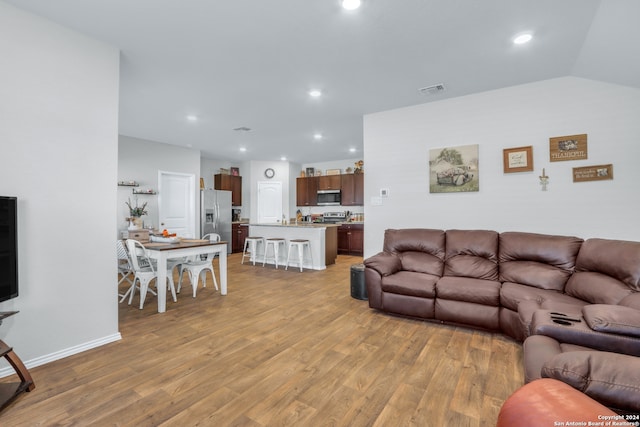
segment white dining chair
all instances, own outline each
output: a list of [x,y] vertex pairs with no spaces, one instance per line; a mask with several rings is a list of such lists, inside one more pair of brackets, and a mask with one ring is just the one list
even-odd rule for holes
[[[180,278],[178,286],[178,293],[180,292],[182,283],[183,275],[185,271],[187,272],[192,286],[193,296],[195,298],[200,277],[202,276],[203,287],[206,287],[206,271],[211,271],[215,289],[219,289],[212,262],[215,257],[215,254],[206,254],[204,255],[192,257],[186,262],[182,263],[180,266]],[[202,237],[202,240],[209,240],[212,242],[219,242],[221,239],[220,235],[215,233],[209,233]]]
[[[150,282],[156,278],[156,287],[160,285],[157,282],[157,272],[151,260],[148,256],[146,249],[140,242],[129,238],[126,242],[130,258],[131,264],[135,274],[132,287],[130,289],[128,304],[132,303],[136,287],[136,281],[139,285],[140,297],[140,304],[139,308],[142,309],[145,301],[147,292],[151,292],[155,295],[157,294],[149,288]],[[162,285],[169,287],[174,302],[178,301],[177,300],[175,288],[173,284],[173,280],[168,278],[167,283]]]
[[[131,285],[133,285],[133,281],[130,277],[130,275],[134,274],[128,254],[128,253],[122,240],[116,240],[117,257],[117,261],[118,275],[119,280],[117,285],[119,290],[121,284],[126,281]],[[120,298],[120,302],[124,301],[131,291],[130,287],[124,294],[120,293],[118,294]]]

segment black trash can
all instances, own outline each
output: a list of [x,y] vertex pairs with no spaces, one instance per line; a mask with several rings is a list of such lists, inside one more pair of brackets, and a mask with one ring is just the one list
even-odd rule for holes
[[366,287],[365,282],[365,268],[364,264],[355,264],[351,266],[351,297],[361,300],[367,300],[368,296]]

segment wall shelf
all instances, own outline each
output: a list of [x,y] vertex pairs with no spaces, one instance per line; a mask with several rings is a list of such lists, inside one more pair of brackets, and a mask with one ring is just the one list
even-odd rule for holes
[[138,195],[155,195],[158,193],[154,190],[137,190],[133,189],[132,192],[133,194]]
[[120,186],[133,187],[137,187],[140,185],[135,181],[119,181],[117,185]]

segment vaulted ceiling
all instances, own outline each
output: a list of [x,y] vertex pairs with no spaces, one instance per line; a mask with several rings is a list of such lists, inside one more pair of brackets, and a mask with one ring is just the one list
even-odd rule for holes
[[[355,11],[342,10],[338,0],[92,0],[4,0],[10,3],[121,49],[120,134],[199,149],[203,157],[230,161],[286,159],[299,164],[362,157],[363,144],[362,115],[370,113],[557,77],[576,76],[640,88],[640,1],[628,0],[362,0],[362,7]],[[534,39],[525,45],[513,45],[514,35],[530,31]],[[434,93],[418,89],[442,83],[445,90]],[[311,88],[323,91],[319,99],[308,96]]]

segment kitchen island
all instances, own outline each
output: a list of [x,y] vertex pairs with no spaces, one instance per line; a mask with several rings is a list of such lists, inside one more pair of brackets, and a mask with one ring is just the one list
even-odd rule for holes
[[[327,266],[335,263],[337,255],[337,235],[338,225],[334,224],[311,223],[283,224],[249,224],[249,236],[259,236],[265,238],[282,238],[286,239],[287,244],[284,251],[281,251],[278,263],[280,265],[286,265],[286,261],[288,249],[288,242],[292,239],[306,239],[310,241],[313,261],[313,267],[308,259],[308,253],[305,256],[304,268],[318,270],[324,270]],[[258,247],[256,255],[256,262],[262,262],[264,254],[264,247]],[[297,261],[297,252],[291,258],[295,256]],[[266,262],[273,264],[273,261]],[[253,262],[253,253],[251,260]]]

